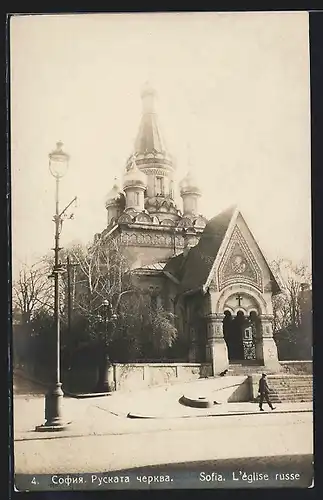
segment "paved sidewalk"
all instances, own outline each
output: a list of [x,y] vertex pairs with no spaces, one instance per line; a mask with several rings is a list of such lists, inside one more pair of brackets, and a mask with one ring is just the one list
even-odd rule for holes
[[[246,414],[259,413],[259,408],[257,403],[250,402],[224,403],[215,405],[210,408],[195,408],[185,406],[179,402],[180,398],[184,395],[190,395],[210,397],[211,400],[216,398],[214,391],[214,379],[208,379],[192,382],[158,387],[131,392],[119,392],[114,393],[110,396],[101,398],[98,402],[99,407],[119,416],[129,416],[135,418],[161,418],[165,419],[198,417],[240,414]],[[312,401],[305,403],[281,403],[276,405],[275,412],[289,412],[312,411],[313,407]],[[265,403],[264,408],[271,411]]]
[[[187,408],[177,401],[184,394],[207,395],[208,389],[213,388],[213,380],[191,383],[160,387],[131,392],[116,392],[108,396],[76,399],[64,396],[62,403],[62,417],[71,423],[66,430],[58,432],[36,432],[35,427],[44,423],[45,400],[44,395],[34,393],[28,396],[21,393],[14,396],[14,451],[16,472],[33,474],[40,473],[50,474],[121,470],[125,468],[169,463],[192,462],[198,460],[216,460],[230,458],[292,455],[313,454],[313,417],[311,403],[277,405],[277,410],[260,412],[256,403],[233,403],[217,405],[212,408]],[[128,413],[138,413],[146,418],[127,418]]]
[[[181,428],[184,421],[193,421],[207,418],[207,420],[220,417],[249,415],[259,419],[276,414],[287,413],[310,413],[312,409],[312,403],[288,404],[277,405],[275,411],[267,410],[261,413],[256,403],[229,403],[216,406],[212,408],[190,408],[183,406],[170,395],[157,398],[151,397],[148,402],[145,397],[139,398],[138,394],[133,393],[131,399],[130,394],[107,396],[88,399],[63,398],[62,414],[66,422],[72,422],[66,430],[58,432],[36,432],[34,428],[44,422],[44,397],[30,397],[17,396],[14,401],[14,437],[16,441],[55,439],[63,437],[101,435],[117,435],[136,432],[146,429],[152,429],[174,427]],[[163,404],[164,410],[160,411]],[[137,409],[133,404],[137,403]],[[133,417],[128,419],[129,414]]]
[[[88,418],[73,422],[70,430],[59,433],[37,433],[32,430],[35,424],[39,423],[40,413],[34,413],[30,430],[19,434],[14,444],[15,466],[16,472],[33,474],[42,473],[54,474],[65,473],[104,472],[151,465],[211,460],[216,468],[215,460],[230,458],[232,460],[243,457],[261,457],[291,455],[308,455],[313,453],[313,415],[309,412],[279,414],[274,412],[248,415],[220,416],[212,418],[142,419],[130,419],[116,416],[92,406],[83,412],[84,417],[86,413]],[[33,405],[39,400],[35,398],[29,402]],[[82,409],[78,405],[78,417]]]

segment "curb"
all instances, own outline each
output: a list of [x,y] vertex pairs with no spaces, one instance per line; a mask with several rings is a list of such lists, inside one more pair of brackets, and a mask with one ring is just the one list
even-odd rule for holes
[[95,398],[100,397],[109,396],[113,394],[113,392],[95,393],[72,393],[68,391],[64,390],[63,389],[64,395],[76,399]]
[[[260,413],[259,411],[231,411],[233,412],[219,413],[215,413],[203,415],[193,415],[171,416],[159,416],[145,415],[128,412],[127,418],[136,419],[168,419],[191,418],[200,418],[224,416],[250,415],[259,415]],[[290,410],[286,410],[272,411],[266,410],[261,413],[265,414],[273,413],[277,414],[296,413],[306,413],[314,411],[310,409],[292,409]]]

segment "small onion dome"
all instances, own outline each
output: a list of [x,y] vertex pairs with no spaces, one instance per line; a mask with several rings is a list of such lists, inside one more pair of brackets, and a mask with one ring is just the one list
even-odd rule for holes
[[120,189],[117,183],[117,179],[115,178],[113,187],[112,188],[108,193],[106,197],[105,207],[106,205],[106,207],[117,204],[120,197]]
[[145,173],[140,170],[139,169],[136,164],[134,157],[133,158],[130,167],[129,167],[124,176],[124,189],[134,186],[139,187],[146,188],[147,184],[147,177]]
[[201,193],[200,188],[199,188],[197,183],[191,172],[189,171],[179,184],[180,188],[180,193],[183,194],[188,194],[192,193],[193,194],[200,195]]

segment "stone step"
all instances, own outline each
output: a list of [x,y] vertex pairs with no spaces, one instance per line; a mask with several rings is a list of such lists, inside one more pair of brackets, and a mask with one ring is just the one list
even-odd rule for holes
[[299,390],[307,389],[311,389],[312,391],[313,387],[312,384],[308,384],[300,385],[302,384],[297,385],[291,384],[273,384],[269,382],[269,387],[275,389],[279,390],[288,389],[294,390],[301,389]]
[[303,383],[310,382],[313,380],[312,376],[303,377],[301,376],[289,376],[281,375],[278,375],[274,376],[268,376],[267,378],[272,381],[275,382],[294,383]]
[[291,395],[289,396],[280,396],[276,395],[278,396],[270,396],[270,399],[274,400],[289,401],[293,401],[308,400],[313,401],[313,398],[310,396],[305,395],[299,396],[296,397]]
[[313,395],[311,394],[302,393],[300,394],[294,395],[296,394],[291,394],[285,393],[287,394],[270,394],[269,397],[290,398],[302,398],[304,397],[313,399]]
[[289,398],[289,399],[293,398],[298,399],[304,397],[311,398],[313,399],[311,394],[296,394],[298,395],[292,394],[270,394],[269,397],[272,398]]
[[304,398],[277,398],[277,401],[286,402],[299,402],[304,401],[309,402],[314,400],[310,398],[302,397]]
[[305,392],[308,393],[313,393],[313,392],[312,388],[296,388],[298,389],[285,387],[283,388],[279,388],[271,386],[270,389],[272,390],[270,391],[282,393],[287,392],[291,392],[296,394]]
[[305,390],[307,389],[299,390],[292,390],[290,389],[278,390],[274,388],[270,388],[272,389],[272,393],[285,394],[289,394],[287,393],[294,394],[306,394],[310,395],[314,393],[313,392],[312,390]]
[[311,375],[307,376],[300,376],[282,375],[276,374],[278,375],[268,375],[267,379],[274,381],[282,381],[292,383],[307,382],[312,380],[313,378]]
[[288,387],[282,386],[284,387],[279,387],[272,385],[269,387],[274,391],[279,391],[279,392],[283,391],[302,392],[304,391],[313,392],[313,388],[308,386],[306,387]]
[[293,390],[300,389],[308,388],[312,389],[313,387],[313,385],[308,383],[309,384],[297,384],[299,385],[293,384],[274,384],[270,383],[270,387],[280,389],[288,388],[292,388]]
[[274,382],[283,383],[311,383],[312,379],[312,375],[307,378],[301,378],[301,377],[298,379],[295,378],[282,376],[278,377],[270,377],[269,375],[268,379]]
[[290,390],[295,392],[305,390],[313,390],[313,387],[309,385],[304,386],[300,386],[284,385],[280,386],[272,384],[270,384],[269,387],[273,390],[281,391],[286,390]]
[[309,397],[313,398],[313,393],[311,392],[303,391],[295,393],[295,392],[290,391],[280,392],[276,391],[272,393],[269,394],[277,394],[278,396],[285,397],[298,397],[302,396]]
[[287,384],[285,383],[294,384],[305,384],[312,383],[312,377],[311,377],[308,379],[289,379],[284,377],[280,378],[272,378],[268,377],[268,380],[272,381],[274,383],[280,383]]
[[285,389],[297,391],[298,390],[313,390],[313,387],[310,385],[287,385],[282,385],[270,384],[270,386],[269,387],[276,390],[285,390]]
[[295,399],[285,398],[281,398],[273,399],[272,397],[271,402],[274,403],[289,403],[306,402],[311,402],[314,401],[310,398],[301,398]]
[[282,385],[274,384],[270,384],[269,387],[279,390],[290,389],[294,390],[301,389],[299,390],[308,389],[313,389],[313,386],[309,384],[303,385],[298,385],[280,384]]
[[268,395],[271,397],[291,397],[289,398],[296,397],[294,398],[303,397],[312,397],[314,396],[310,393],[296,393],[298,394],[292,393],[272,393]]

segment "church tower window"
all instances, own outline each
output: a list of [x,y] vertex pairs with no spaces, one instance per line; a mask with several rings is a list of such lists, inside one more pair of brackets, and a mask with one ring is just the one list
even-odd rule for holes
[[157,195],[163,195],[164,193],[164,178],[162,177],[156,177],[157,191]]

